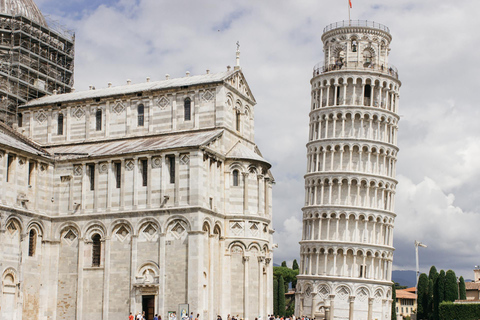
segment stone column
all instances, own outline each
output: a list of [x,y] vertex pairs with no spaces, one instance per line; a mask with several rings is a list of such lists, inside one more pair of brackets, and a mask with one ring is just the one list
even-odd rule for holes
[[203,257],[204,247],[204,243],[203,239],[204,233],[203,231],[189,231],[188,234],[188,277],[187,300],[189,303],[191,310],[200,310],[202,298],[202,295],[201,295],[203,287],[201,283],[202,276],[203,272],[203,264],[204,266]]
[[[329,317],[326,318],[329,320],[334,320],[335,316],[334,302],[335,296],[336,295],[331,294],[330,296],[329,294],[330,302],[330,313]],[[371,319],[370,317],[369,319]]]
[[104,272],[103,295],[103,316],[102,320],[108,320],[109,318],[109,295],[110,273],[110,238],[106,237],[105,238],[103,242],[104,242],[104,252],[105,256],[104,265]]
[[244,269],[244,320],[248,320],[249,310],[249,256],[245,256],[243,257]]
[[[355,298],[354,296],[350,296],[349,299],[349,320],[354,320],[354,305]],[[370,319],[372,318],[367,318]],[[394,318],[393,320],[395,320]]]
[[312,292],[312,301],[311,314],[311,318],[309,319],[314,319],[315,317],[315,308],[317,301],[317,294],[314,292]]
[[166,250],[166,242],[165,244],[166,233],[158,233],[159,248],[159,253],[158,255],[159,259],[158,263],[159,267],[159,276],[158,307],[157,305],[158,314],[162,315],[166,315],[165,304],[166,286],[165,288],[166,278],[165,272],[166,266],[165,256]]
[[244,186],[244,197],[243,202],[244,214],[248,214],[248,198],[249,200],[248,193],[248,185],[249,183],[248,178],[249,174],[248,172],[244,172],[243,174]]
[[[84,247],[85,239],[83,238],[79,238],[78,241],[78,255],[77,278],[77,290],[76,313],[76,319],[83,319],[83,279],[84,257]],[[83,206],[83,201],[82,204]]]
[[134,209],[136,209],[138,205],[138,168],[139,168],[138,164],[139,160],[138,157],[134,157],[133,161],[134,165],[133,172],[133,195],[132,204]]
[[114,165],[110,159],[107,163],[107,189],[106,193],[107,193],[106,209],[109,211],[111,208],[111,193],[113,192],[112,173],[113,169],[114,171]]
[[[130,294],[130,311],[133,315],[136,311],[135,300],[136,290],[134,286],[135,282],[135,276],[137,265],[137,249],[138,235],[136,234],[132,234],[131,242],[130,263],[130,285],[131,289]],[[79,319],[83,319],[81,318],[76,318]]]
[[265,302],[264,293],[263,273],[263,263],[265,259],[265,257],[261,256],[259,257],[258,258],[259,278],[258,282],[259,286],[259,314],[262,318],[266,315],[264,311],[264,300]]
[[372,319],[373,309],[373,304],[374,298],[368,298],[368,315],[367,319]]
[[180,199],[179,195],[180,183],[180,157],[178,153],[175,153],[175,174],[174,199],[175,197],[174,203],[177,208],[179,205]]
[[147,156],[147,200],[146,202],[147,208],[151,208],[152,202],[152,177],[152,158],[151,156]]
[[[82,188],[81,201],[81,207],[82,211],[85,209],[86,205],[86,201],[87,183],[87,178],[86,165],[84,162],[82,165],[82,185],[81,190]],[[37,166],[37,171],[41,171],[39,169],[39,166]],[[37,174],[37,179],[39,178]],[[77,318],[80,319],[82,318]]]
[[126,189],[125,186],[126,182],[125,173],[125,160],[123,159],[121,159],[121,165],[120,163],[121,171],[121,185],[120,194],[121,192],[120,201],[120,207],[122,210],[125,206],[125,193]]
[[264,214],[263,213],[264,206],[262,194],[263,192],[262,184],[264,180],[264,175],[260,174],[258,176],[257,174],[258,190],[258,212],[256,212],[260,215]]

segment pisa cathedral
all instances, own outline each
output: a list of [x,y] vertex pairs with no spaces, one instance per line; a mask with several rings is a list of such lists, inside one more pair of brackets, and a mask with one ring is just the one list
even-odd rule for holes
[[395,175],[397,156],[397,134],[400,83],[396,68],[388,62],[388,58],[392,37],[387,26],[367,21],[345,21],[328,25],[323,31],[324,61],[314,67],[311,83],[311,104],[309,141],[307,145],[307,172],[305,176],[305,205],[303,209],[303,228],[300,253],[301,262],[296,294],[296,313],[317,318],[355,320],[390,319],[392,302],[391,279],[393,251],[393,229],[396,180]]
[[165,319],[182,304],[188,304],[191,312],[199,313],[202,319],[213,319],[218,314],[225,318],[229,312],[249,320],[273,313],[272,288],[272,186],[274,182],[269,163],[265,160],[254,142],[254,98],[237,60],[237,66],[226,71],[159,81],[121,85],[75,93],[72,87],[74,39],[50,29],[32,0],[9,0],[0,4],[0,34],[29,36],[20,49],[14,45],[0,47],[19,59],[2,61],[0,93],[8,103],[3,110],[0,130],[0,318],[12,320],[89,320],[126,319],[129,313],[145,311],[149,320],[157,313]]

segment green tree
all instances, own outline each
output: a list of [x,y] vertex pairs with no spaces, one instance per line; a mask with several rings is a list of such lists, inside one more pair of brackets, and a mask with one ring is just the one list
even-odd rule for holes
[[278,294],[279,290],[278,289],[278,279],[274,278],[273,283],[273,302],[274,314],[277,315],[278,315],[278,303],[279,303],[278,299],[279,295]]
[[439,319],[439,307],[441,302],[443,302],[444,296],[444,291],[445,273],[442,269],[434,282],[433,295],[433,318],[435,319]]
[[284,261],[281,263],[281,267],[287,267],[286,261]]
[[[296,271],[297,276],[299,272],[299,266],[296,259],[294,259],[292,266],[292,270]],[[296,275],[295,276],[295,280],[292,281],[292,288],[295,289],[297,284]]]
[[460,300],[466,300],[466,287],[465,282],[463,276],[461,276],[459,280],[459,294]]
[[392,304],[391,315],[391,319],[395,320],[397,319],[396,308],[396,283],[393,283],[392,286]]
[[445,301],[445,279],[446,275],[444,270],[441,270],[439,274],[438,280],[438,298],[439,304]]
[[436,268],[435,266],[431,266],[430,270],[429,271],[429,280],[432,280],[434,283],[437,277],[438,277],[438,273]]
[[299,270],[299,266],[296,259],[293,260],[292,269],[295,270]]
[[445,282],[445,298],[444,296],[445,301],[449,301],[452,302],[458,299],[458,292],[457,279],[454,271],[449,269],[446,273]]
[[284,318],[286,310],[285,299],[285,285],[284,281],[283,276],[280,276],[278,283],[278,315]]
[[287,267],[273,267],[273,273],[275,278],[279,279],[280,276],[283,276],[284,280],[286,283],[290,283],[296,280],[296,276],[298,275],[299,271],[300,270],[293,270]]
[[428,288],[429,280],[426,274],[424,273],[423,273],[419,276],[417,294],[418,294],[417,303],[417,309],[418,319],[420,320],[424,319],[428,319]]
[[433,297],[434,287],[434,283],[432,279],[429,279],[428,292],[427,298],[428,300],[428,305],[427,318],[431,320],[437,320],[435,319],[434,318],[434,301]]

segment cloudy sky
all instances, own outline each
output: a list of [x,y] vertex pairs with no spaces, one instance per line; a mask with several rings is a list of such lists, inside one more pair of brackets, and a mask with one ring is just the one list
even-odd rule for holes
[[[41,10],[51,19],[76,32],[76,90],[86,90],[90,84],[100,88],[111,82],[117,86],[132,78],[134,83],[143,82],[148,75],[154,80],[162,80],[167,73],[174,77],[182,77],[188,69],[193,75],[205,73],[206,68],[219,73],[235,63],[236,41],[241,42],[241,65],[258,103],[256,107],[256,140],[264,155],[272,164],[276,182],[274,193],[274,213],[275,241],[280,247],[275,253],[275,262],[297,259],[301,234],[301,209],[304,197],[304,182],[310,89],[309,83],[313,66],[322,59],[321,31],[327,24],[348,18],[347,0],[247,0],[239,1],[201,0],[36,0]],[[401,91],[399,146],[401,150],[397,170],[398,185],[396,203],[395,248],[395,269],[406,270],[415,268],[414,239],[427,243],[428,249],[421,249],[421,269],[426,272],[432,264],[439,269],[452,269],[468,278],[472,278],[474,265],[480,264],[480,61],[480,18],[480,2],[476,0],[353,0],[352,19],[366,19],[388,25],[394,38],[391,48],[390,62],[398,67],[403,85]]]

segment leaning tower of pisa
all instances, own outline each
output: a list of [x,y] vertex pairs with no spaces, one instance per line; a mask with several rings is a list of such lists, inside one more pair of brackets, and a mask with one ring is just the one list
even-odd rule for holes
[[307,172],[305,176],[305,205],[303,209],[303,228],[301,244],[301,261],[296,294],[296,314],[330,320],[345,319],[353,320],[390,319],[392,298],[391,277],[393,252],[394,198],[396,188],[395,169],[398,150],[397,145],[398,112],[400,83],[397,70],[388,60],[392,37],[387,26],[367,21],[345,21],[327,26],[323,31],[324,61],[314,67],[311,83],[311,105],[309,139],[307,146]]

